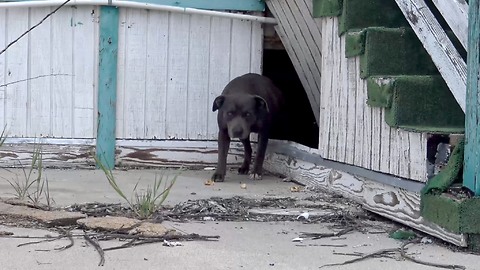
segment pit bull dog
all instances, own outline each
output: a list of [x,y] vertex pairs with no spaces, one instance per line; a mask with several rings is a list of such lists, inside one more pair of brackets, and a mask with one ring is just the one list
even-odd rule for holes
[[251,161],[252,151],[249,137],[251,132],[258,133],[258,144],[255,162],[250,173],[250,179],[261,179],[262,173],[262,169],[266,150],[272,126],[275,122],[282,121],[280,115],[283,115],[285,103],[282,93],[273,83],[270,79],[258,74],[249,73],[234,79],[226,86],[221,95],[214,100],[213,107],[214,112],[218,110],[218,114],[217,119],[219,128],[218,141],[218,164],[215,172],[212,177],[212,181],[220,182],[224,181],[226,170],[226,161],[231,139],[238,138],[243,143],[245,152],[243,164],[238,170],[239,174],[248,174]]

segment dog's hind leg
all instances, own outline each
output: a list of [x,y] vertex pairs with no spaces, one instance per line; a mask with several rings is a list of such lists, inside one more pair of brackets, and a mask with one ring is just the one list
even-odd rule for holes
[[243,143],[244,147],[244,160],[242,166],[238,169],[238,173],[241,174],[248,174],[249,170],[250,162],[251,164],[252,149],[249,137],[245,138],[247,139],[242,139],[241,142]]

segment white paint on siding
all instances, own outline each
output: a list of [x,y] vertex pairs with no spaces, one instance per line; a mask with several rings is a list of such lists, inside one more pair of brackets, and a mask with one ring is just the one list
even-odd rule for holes
[[222,18],[155,11],[138,11],[121,8],[120,15],[117,109],[117,137],[127,139],[178,139],[207,140],[216,139],[218,130],[216,119],[216,113],[212,112],[213,101],[231,79],[249,72],[261,73],[263,41],[263,30],[260,23]]

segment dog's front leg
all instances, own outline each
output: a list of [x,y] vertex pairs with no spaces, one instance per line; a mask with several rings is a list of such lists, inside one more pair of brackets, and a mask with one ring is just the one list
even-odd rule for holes
[[248,136],[246,139],[242,139],[241,142],[243,143],[244,147],[244,160],[242,165],[238,170],[239,174],[248,174],[249,170],[249,167],[251,162],[252,150],[249,138]]
[[265,154],[268,143],[269,134],[261,133],[259,133],[257,151],[254,165],[249,177],[253,180],[258,180],[262,179],[263,161],[264,163]]
[[221,130],[219,131],[218,142],[218,161],[216,170],[211,179],[216,182],[223,182],[226,174],[226,163],[230,142],[230,138],[227,132],[227,130]]

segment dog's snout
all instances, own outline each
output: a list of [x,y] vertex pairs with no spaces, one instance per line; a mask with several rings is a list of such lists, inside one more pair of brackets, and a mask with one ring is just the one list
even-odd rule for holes
[[235,127],[232,129],[232,133],[233,137],[238,138],[239,138],[243,135],[243,131],[241,127]]

